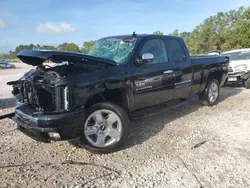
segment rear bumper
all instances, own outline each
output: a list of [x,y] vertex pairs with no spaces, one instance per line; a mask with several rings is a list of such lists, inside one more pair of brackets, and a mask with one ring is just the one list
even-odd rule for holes
[[246,72],[245,72],[229,73],[228,76],[227,83],[241,83],[248,79],[250,75],[250,71]]
[[81,110],[59,113],[36,113],[28,108],[24,106],[20,106],[15,109],[15,114],[12,118],[17,124],[20,131],[34,139],[39,141],[58,140],[68,140],[79,137],[83,126],[84,120],[84,109],[79,109]]

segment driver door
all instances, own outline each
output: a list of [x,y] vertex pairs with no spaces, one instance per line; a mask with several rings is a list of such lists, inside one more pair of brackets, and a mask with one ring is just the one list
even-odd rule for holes
[[169,61],[167,53],[164,42],[161,38],[150,38],[145,41],[140,50],[138,54],[138,58],[142,58],[142,54],[149,53],[153,55],[154,57],[153,61],[149,62],[139,63],[141,64],[135,64],[132,70],[132,75],[135,75],[132,77],[134,89],[133,91],[134,99],[134,105],[135,109],[156,105],[170,100],[173,98],[174,80],[174,76],[171,71],[168,71]]

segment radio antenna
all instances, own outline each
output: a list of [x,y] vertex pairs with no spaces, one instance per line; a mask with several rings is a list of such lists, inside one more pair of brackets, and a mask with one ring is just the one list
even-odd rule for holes
[[135,30],[132,35],[134,37],[138,36],[137,35],[135,32]]

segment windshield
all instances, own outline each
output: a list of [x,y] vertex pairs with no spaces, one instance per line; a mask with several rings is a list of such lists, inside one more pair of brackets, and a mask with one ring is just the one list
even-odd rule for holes
[[250,50],[248,51],[235,52],[229,53],[223,53],[223,55],[229,56],[230,60],[234,61],[243,60],[250,60]]
[[103,39],[99,39],[94,45],[89,52],[88,55],[93,55],[93,56],[105,58],[110,59],[114,61],[119,64],[121,64],[125,63],[127,59],[134,49],[137,41],[137,39],[133,38],[126,39],[110,38],[107,38]]

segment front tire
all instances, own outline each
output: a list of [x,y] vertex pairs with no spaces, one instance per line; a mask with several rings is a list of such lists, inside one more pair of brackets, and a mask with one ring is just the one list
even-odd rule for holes
[[127,137],[129,132],[129,120],[127,114],[123,108],[115,104],[107,102],[103,102],[95,104],[88,109],[86,113],[86,117],[83,126],[83,130],[80,137],[81,143],[84,148],[92,152],[99,153],[109,153],[117,151],[123,144]]
[[218,100],[220,92],[219,83],[216,79],[211,79],[213,80],[210,80],[205,89],[200,95],[199,97],[202,104],[206,106],[212,106],[216,104]]

